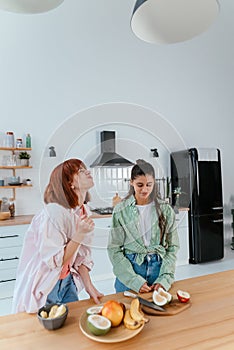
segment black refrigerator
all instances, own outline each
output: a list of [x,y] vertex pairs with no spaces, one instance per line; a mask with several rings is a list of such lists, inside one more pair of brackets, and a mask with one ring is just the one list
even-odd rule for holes
[[224,255],[223,211],[222,184],[221,166],[220,149],[203,149],[191,148],[189,149],[171,153],[171,176],[172,198],[172,206],[175,206],[177,197],[175,193],[180,189],[181,193],[179,196],[179,207],[189,207],[188,215],[189,229],[189,262],[194,264],[222,259]]

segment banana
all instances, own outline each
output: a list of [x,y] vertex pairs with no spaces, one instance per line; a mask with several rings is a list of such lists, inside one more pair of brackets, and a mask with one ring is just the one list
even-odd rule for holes
[[133,319],[138,322],[145,321],[143,322],[147,322],[149,321],[148,319],[144,317],[144,313],[142,311],[140,307],[140,303],[138,299],[136,298],[131,301],[130,310],[130,314]]
[[40,316],[44,318],[47,318],[48,316],[46,311],[41,311]]
[[54,317],[54,318],[62,316],[64,313],[65,315],[66,309],[65,305],[61,304],[57,309],[55,314]]
[[53,305],[50,310],[48,317],[49,318],[54,318],[55,315],[58,308],[58,305]]
[[142,325],[144,321],[137,321],[132,318],[130,314],[130,310],[128,308],[125,312],[124,318],[123,321],[124,325],[127,329],[134,330],[138,328]]

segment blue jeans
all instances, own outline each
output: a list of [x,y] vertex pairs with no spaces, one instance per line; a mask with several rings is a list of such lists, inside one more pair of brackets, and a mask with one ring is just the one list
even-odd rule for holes
[[[140,265],[138,265],[135,261],[136,257],[136,253],[131,253],[133,254],[127,254],[125,255],[127,259],[131,262],[133,269],[135,273],[143,277],[147,282],[150,286],[154,283],[159,274],[162,262],[162,259],[156,254],[149,254],[145,257],[144,262]],[[116,278],[114,287],[117,293],[119,292],[123,292],[130,289],[126,286],[117,278]]]
[[61,303],[66,303],[76,301],[78,300],[77,289],[74,282],[71,274],[70,274],[64,279],[62,279],[58,280],[56,284],[52,290],[48,295],[47,297],[46,304]]

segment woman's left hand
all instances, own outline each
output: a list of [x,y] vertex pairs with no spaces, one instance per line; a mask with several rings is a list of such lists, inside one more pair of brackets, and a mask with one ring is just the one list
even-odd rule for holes
[[80,274],[86,291],[94,301],[97,304],[101,303],[100,302],[99,298],[103,297],[105,295],[101,293],[94,287],[90,277],[89,270],[86,266],[82,264],[82,265],[79,266],[78,271]]
[[94,301],[97,304],[101,303],[99,299],[105,295],[103,294],[96,289],[92,283],[87,287],[86,286],[86,291]]

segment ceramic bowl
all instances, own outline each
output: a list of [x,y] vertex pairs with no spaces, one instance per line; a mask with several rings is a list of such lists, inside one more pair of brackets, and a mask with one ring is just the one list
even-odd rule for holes
[[64,304],[66,308],[66,311],[62,316],[54,318],[44,318],[40,316],[41,312],[42,311],[46,311],[48,314],[53,305],[57,305],[56,304],[50,304],[51,305],[46,305],[42,307],[38,310],[37,316],[39,320],[40,323],[48,330],[54,330],[58,329],[62,327],[67,317],[68,313],[68,308],[66,304]]

